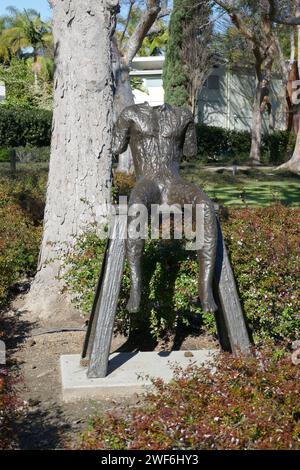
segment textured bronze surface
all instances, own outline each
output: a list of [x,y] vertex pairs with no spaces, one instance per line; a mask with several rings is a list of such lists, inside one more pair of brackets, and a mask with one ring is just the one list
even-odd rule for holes
[[[152,108],[148,103],[126,107],[117,120],[114,133],[113,154],[116,156],[125,151],[129,144],[132,152],[137,182],[131,193],[129,207],[134,204],[143,204],[149,209],[152,204],[164,204],[185,206],[183,204],[201,204],[204,209],[204,240],[203,247],[197,251],[199,265],[198,284],[198,291],[203,309],[212,312],[218,310],[213,295],[212,281],[214,273],[217,243],[217,223],[213,204],[205,193],[195,185],[184,180],[179,173],[179,167],[182,156],[190,157],[197,153],[197,143],[195,126],[192,114],[187,110],[166,104]],[[131,275],[131,287],[130,296],[127,307],[130,312],[139,312],[141,295],[141,262],[144,245],[144,239],[133,239],[129,236],[127,240],[127,254]],[[132,221],[129,215],[128,224]]]

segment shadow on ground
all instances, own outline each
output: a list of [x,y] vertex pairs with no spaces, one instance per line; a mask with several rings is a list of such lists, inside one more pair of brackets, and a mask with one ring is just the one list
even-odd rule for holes
[[31,409],[24,418],[19,420],[17,424],[18,429],[19,445],[22,450],[38,450],[57,449],[64,448],[64,435],[71,430],[71,425],[65,422],[63,411],[59,405],[53,403],[54,407],[50,410],[40,409],[42,408]]
[[[67,432],[70,428],[63,418],[63,412],[60,406],[55,402],[47,402],[45,405],[40,402],[29,399],[25,404],[24,411],[13,424],[19,445],[20,450],[39,449],[53,449],[61,447],[62,438],[61,440],[62,433]],[[6,367],[8,371],[9,376],[13,381],[19,400],[21,400],[21,407],[26,391],[26,387],[23,372],[24,361],[17,357],[17,353],[31,341],[31,332],[38,324],[25,320],[26,315],[26,311],[13,308],[8,308],[0,310],[0,325],[1,339],[5,342],[7,359]]]

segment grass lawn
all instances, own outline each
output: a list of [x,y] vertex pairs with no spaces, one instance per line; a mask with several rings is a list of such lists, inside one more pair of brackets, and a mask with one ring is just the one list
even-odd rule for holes
[[[230,168],[223,170],[216,170],[212,167],[203,166],[203,163],[196,161],[182,163],[181,174],[185,179],[193,182],[203,188],[212,199],[227,206],[235,207],[242,207],[246,205],[261,207],[267,206],[277,201],[287,204],[295,205],[300,204],[300,176],[294,175],[288,172],[278,172],[273,169],[260,169],[238,170],[237,175],[233,176]],[[47,163],[34,163],[30,164],[17,164],[16,181],[25,183],[30,186],[35,186],[38,180],[42,180],[42,188],[45,187],[47,168]],[[0,182],[4,180],[9,180],[13,185],[8,163],[0,163]]]
[[237,175],[233,177],[231,169],[213,171],[213,168],[204,167],[202,162],[184,162],[182,165],[181,173],[184,178],[195,183],[205,190],[210,197],[224,205],[241,207],[247,205],[254,207],[267,206],[275,202],[280,202],[295,205],[300,204],[300,176],[294,175],[288,172],[279,172],[274,169],[260,169],[238,170]]

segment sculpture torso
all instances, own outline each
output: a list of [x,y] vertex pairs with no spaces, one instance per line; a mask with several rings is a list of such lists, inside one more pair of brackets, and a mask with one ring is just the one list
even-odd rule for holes
[[167,105],[158,106],[153,108],[146,103],[141,105],[134,105],[126,108],[120,117],[116,127],[115,149],[115,153],[119,153],[120,148],[125,144],[124,140],[129,144],[132,152],[134,163],[136,178],[145,177],[148,179],[152,179],[164,181],[179,177],[179,165],[183,152],[185,155],[195,154],[197,150],[195,129],[191,113],[187,110]]

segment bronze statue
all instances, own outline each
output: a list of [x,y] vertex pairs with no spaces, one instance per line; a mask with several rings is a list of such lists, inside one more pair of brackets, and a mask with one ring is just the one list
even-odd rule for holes
[[[131,193],[129,204],[132,209],[137,204],[142,205],[148,217],[148,211],[152,204],[184,207],[187,203],[193,208],[201,207],[202,229],[203,243],[196,246],[199,261],[198,290],[203,309],[215,313],[217,327],[220,344],[225,351],[250,353],[250,343],[246,325],[228,255],[223,239],[220,225],[216,217],[212,203],[204,192],[196,186],[183,180],[179,174],[179,167],[182,154],[188,157],[195,155],[197,151],[196,133],[193,118],[189,111],[168,105],[153,107],[146,104],[129,106],[122,112],[115,126],[113,152],[116,156],[121,153],[130,145],[133,157],[137,182]],[[127,307],[130,312],[139,312],[141,296],[141,261],[144,244],[143,236],[133,237],[131,231],[127,231],[126,247],[124,237],[120,236],[119,226],[126,231],[126,224],[130,217],[113,218],[106,247],[82,353],[82,361],[88,364],[88,377],[105,377],[107,373],[113,328],[123,273],[126,249],[131,273],[131,291]],[[213,295],[213,279],[215,284],[215,290]]]
[[[195,185],[182,179],[179,173],[180,162],[183,155],[187,157],[194,156],[197,151],[197,143],[195,126],[192,114],[188,110],[165,104],[161,106],[152,107],[147,103],[137,105],[133,105],[124,109],[117,121],[114,133],[113,154],[116,156],[124,152],[129,144],[132,152],[136,178],[136,183],[130,195],[129,206],[136,204],[142,204],[149,208],[151,204],[164,204],[185,206],[183,204],[201,204],[204,208],[204,240],[203,247],[197,251],[199,265],[198,284],[198,292],[202,307],[205,311],[214,312],[217,308],[213,295],[213,289],[212,285],[215,267],[217,244],[217,222],[213,204],[205,193]],[[131,274],[131,289],[127,309],[131,312],[139,312],[141,296],[141,259],[145,241],[141,239],[133,239],[129,236],[127,240],[127,256]]]

